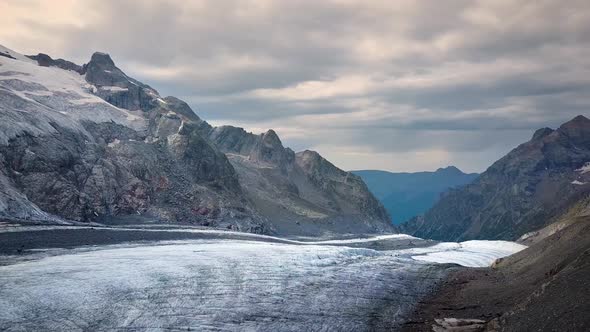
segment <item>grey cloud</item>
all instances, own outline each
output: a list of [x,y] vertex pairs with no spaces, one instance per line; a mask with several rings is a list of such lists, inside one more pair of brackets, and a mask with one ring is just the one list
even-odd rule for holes
[[[359,168],[355,160],[341,151],[373,151],[376,157],[367,164],[394,171],[399,166],[392,156],[422,151],[444,150],[449,157],[439,163],[451,162],[470,170],[479,170],[530,136],[538,126],[554,127],[578,114],[588,114],[590,84],[590,3],[584,0],[498,1],[451,0],[447,1],[218,1],[189,2],[181,1],[97,1],[85,1],[85,24],[70,24],[69,20],[18,19],[29,28],[29,36],[22,32],[14,42],[29,41],[44,52],[35,32],[50,34],[59,39],[58,56],[84,62],[94,50],[108,51],[123,70],[158,89],[162,94],[183,97],[205,119],[257,129],[270,126],[285,128],[285,143],[299,149],[310,147],[331,147],[325,152],[344,168]],[[369,86],[349,87],[321,97],[293,98],[284,92],[311,81],[325,82],[321,89],[335,89],[338,79],[354,75],[368,78]],[[281,97],[271,98],[255,93],[263,89],[275,90]],[[413,165],[416,170],[432,166],[416,160]]]

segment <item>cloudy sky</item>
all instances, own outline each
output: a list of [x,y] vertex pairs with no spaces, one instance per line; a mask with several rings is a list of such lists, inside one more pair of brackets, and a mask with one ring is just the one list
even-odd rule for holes
[[344,169],[382,169],[396,171],[430,170],[452,164],[466,171],[481,171],[518,144],[529,139],[535,129],[545,126],[554,127],[578,114],[590,115],[590,1],[584,0],[501,0],[479,1],[469,0],[297,1],[287,0],[135,1],[1,0],[0,5],[0,44],[29,55],[43,52],[84,64],[96,49],[109,53],[122,70],[159,90],[161,94],[178,96],[188,102],[200,116],[215,125],[233,124],[257,133],[273,127],[285,143],[296,150],[315,149]]

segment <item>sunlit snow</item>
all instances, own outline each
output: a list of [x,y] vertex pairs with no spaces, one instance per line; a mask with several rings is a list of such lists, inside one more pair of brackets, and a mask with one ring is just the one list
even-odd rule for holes
[[[18,60],[0,56],[0,100],[2,104],[0,118],[0,144],[6,144],[8,140],[26,131],[32,134],[50,133],[55,130],[51,123],[64,127],[84,131],[78,121],[82,120],[90,120],[96,122],[115,122],[138,130],[146,127],[146,120],[139,114],[113,106],[91,92],[97,88],[85,82],[85,77],[75,72],[53,67],[43,67],[38,65],[33,61],[13,51],[0,47],[0,52],[8,52]],[[23,121],[19,118],[24,116],[23,109],[35,116],[34,121]],[[110,87],[114,89],[122,89],[115,87]]]
[[440,243],[432,247],[412,249],[412,251],[418,254],[412,256],[413,259],[423,261],[438,263],[453,263],[468,267],[485,267],[490,265],[498,258],[504,257],[524,249],[527,247],[513,242],[503,241],[469,241],[458,243]]

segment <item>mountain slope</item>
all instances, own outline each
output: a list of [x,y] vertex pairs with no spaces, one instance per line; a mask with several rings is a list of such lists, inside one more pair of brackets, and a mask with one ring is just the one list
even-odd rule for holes
[[[16,217],[30,219],[56,219],[48,215],[79,221],[96,221],[113,216],[130,215],[143,215],[164,220],[221,226],[257,232],[265,231],[263,220],[241,197],[241,190],[235,172],[223,154],[211,147],[191,126],[194,120],[184,116],[173,104],[169,105],[152,89],[124,75],[106,54],[96,53],[84,68],[84,76],[75,71],[54,67],[40,66],[31,61],[0,58],[0,124],[0,135],[1,174],[9,195],[3,199],[5,207],[1,212],[3,217]],[[187,126],[164,137],[158,136],[161,128],[172,122],[186,122]],[[22,199],[15,203],[10,192],[22,193]],[[37,207],[45,213],[40,217]]]
[[[253,232],[275,233],[274,221],[280,214],[268,213],[266,205],[256,200],[247,184],[257,181],[244,172],[236,172],[233,154],[212,134],[217,131],[196,115],[186,103],[174,97],[161,97],[155,89],[128,76],[104,53],[95,53],[87,64],[80,66],[62,59],[55,60],[44,54],[26,57],[5,48],[0,48],[0,67],[0,163],[0,217],[60,221],[64,220],[99,221],[132,215],[150,219],[229,228]],[[306,174],[315,173],[321,180],[334,179],[334,185],[347,187],[358,196],[335,197],[332,188],[319,182],[310,185],[318,196],[304,196],[305,189],[291,183],[291,173],[273,173],[257,166],[253,169],[262,173],[262,179],[294,185],[292,209],[305,211],[316,204],[308,199],[320,198],[334,208],[323,211],[321,216],[301,214],[301,220],[314,222],[315,228],[302,230],[311,236],[326,232],[376,232],[390,230],[384,208],[375,200],[361,181],[349,181],[346,176],[335,179],[331,170],[315,165]],[[293,151],[283,148],[273,131],[266,139],[252,134],[237,136],[235,144],[247,145],[253,142],[252,152],[253,160],[298,169]],[[260,188],[267,197],[274,197],[273,188]],[[344,229],[333,226],[339,219],[351,227]]]
[[207,135],[213,144],[227,155],[237,173],[247,196],[260,207],[259,211],[270,220],[278,233],[310,235],[320,229],[324,229],[339,233],[362,229],[366,232],[371,232],[388,230],[390,226],[383,226],[382,221],[388,221],[387,213],[380,203],[370,193],[363,181],[356,175],[341,170],[315,152],[306,150],[295,154],[290,148],[284,148],[277,134],[272,130],[260,135],[249,134],[242,129],[229,126],[208,129]]
[[590,120],[583,116],[578,116],[555,130],[545,128],[537,130],[530,141],[519,146],[496,162],[476,179],[473,183],[459,189],[451,190],[422,217],[415,218],[403,225],[404,231],[421,237],[445,240],[490,239],[502,239],[513,240],[530,231],[538,229],[548,224],[590,191],[590,167]]
[[396,173],[374,170],[361,170],[352,172],[361,177],[375,196],[382,202],[392,218],[394,224],[399,224],[413,217],[423,213],[433,206],[443,192],[449,189],[467,184],[473,181],[479,175],[475,173],[467,174],[452,166],[445,168],[441,168],[433,172],[400,173]]
[[482,320],[488,331],[587,331],[590,327],[590,316],[586,315],[590,307],[590,294],[587,290],[590,285],[589,275],[590,269],[590,198],[584,197],[577,202],[555,222],[544,228],[528,235],[520,240],[530,246],[526,249],[496,262],[492,268],[478,269],[464,269],[452,268],[446,282],[438,290],[433,297],[422,302],[413,315],[412,322],[402,331],[431,331],[435,328],[442,329],[434,320],[448,317]]

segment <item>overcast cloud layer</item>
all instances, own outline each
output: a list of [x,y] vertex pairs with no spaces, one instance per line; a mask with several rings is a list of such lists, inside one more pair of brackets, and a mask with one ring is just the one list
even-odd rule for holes
[[177,96],[187,101],[200,116],[215,125],[233,124],[258,133],[273,127],[285,144],[297,150],[313,148],[344,169],[383,169],[397,171],[430,170],[453,164],[466,171],[481,171],[518,144],[529,139],[535,129],[546,126],[555,127],[578,114],[590,115],[590,0],[549,1],[474,0],[416,1],[387,0],[381,1],[273,1],[255,0],[219,1],[41,1],[3,0],[0,4],[0,44],[27,54],[42,52],[83,63],[97,50],[108,52],[125,72],[155,87],[161,94]]

